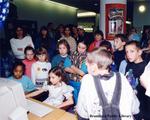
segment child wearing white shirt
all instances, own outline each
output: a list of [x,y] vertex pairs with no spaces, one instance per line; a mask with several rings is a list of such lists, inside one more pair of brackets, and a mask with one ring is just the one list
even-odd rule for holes
[[134,120],[133,115],[133,114],[137,114],[139,111],[139,102],[130,85],[126,78],[121,74],[110,71],[110,65],[111,65],[113,61],[113,57],[111,53],[106,50],[102,49],[103,50],[99,49],[89,53],[88,53],[86,61],[87,68],[88,70],[88,74],[87,74],[82,78],[81,82],[81,88],[79,94],[77,106],[76,108],[78,116],[79,116],[78,120],[104,120],[108,119],[115,120]]
[[48,82],[47,86],[45,83],[43,87],[43,88],[39,90],[34,92],[27,95],[26,94],[27,99],[28,97],[32,97],[37,95],[45,91],[46,90],[50,91],[49,92],[49,95],[47,99],[43,102],[51,105],[52,105],[58,108],[63,108],[68,106],[73,105],[74,101],[73,103],[72,91],[75,90],[70,86],[66,84],[65,84],[64,80],[66,80],[64,74],[63,70],[59,67],[56,67],[52,68],[49,72],[48,76],[49,76]]
[[10,41],[11,48],[13,53],[15,57],[16,58],[20,60],[24,59],[25,57],[24,50],[26,46],[30,46],[34,48],[33,42],[31,36],[27,35],[25,32],[24,27],[23,27],[19,25],[16,27],[16,33],[15,37],[11,38]]
[[36,55],[38,59],[38,61],[34,63],[33,64],[31,68],[31,78],[33,82],[38,88],[43,86],[44,82],[48,79],[48,72],[51,68],[51,64],[52,63],[48,62],[48,57],[47,50],[44,48],[40,48],[36,51]]

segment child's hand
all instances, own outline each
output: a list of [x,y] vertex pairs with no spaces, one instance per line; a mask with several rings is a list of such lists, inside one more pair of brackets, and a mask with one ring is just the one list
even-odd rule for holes
[[137,94],[138,93],[136,89],[133,90],[133,91],[136,96]]
[[43,92],[45,91],[41,88],[42,89],[37,89],[37,90],[26,95],[26,98],[30,98],[38,95]]
[[59,104],[58,106],[55,107],[57,108],[61,108]]
[[147,89],[150,82],[149,81],[149,77],[148,76],[150,75],[150,71],[145,71],[140,77],[140,82],[142,86],[146,89]]
[[74,112],[77,112],[76,107],[75,105],[74,108]]
[[23,48],[17,48],[18,51],[23,51]]
[[48,90],[48,83],[49,82],[45,81],[42,87],[43,90],[46,91]]

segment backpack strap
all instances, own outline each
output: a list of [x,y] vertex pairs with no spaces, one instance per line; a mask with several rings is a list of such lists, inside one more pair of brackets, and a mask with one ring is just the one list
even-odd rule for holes
[[[108,101],[106,97],[102,88],[102,87],[99,76],[92,76],[94,77],[94,81],[97,93],[97,94],[99,98],[100,103],[102,106],[103,107],[107,105],[108,105]],[[112,101],[111,99],[111,104],[114,104],[118,106],[120,102],[121,88],[121,79],[120,74],[118,71],[116,74],[116,81],[115,88],[113,94]]]
[[111,104],[113,104],[117,106],[119,106],[121,94],[122,88],[122,87],[121,83],[122,85],[121,81],[121,77],[119,72],[117,72],[116,75],[116,83],[113,95],[111,102]]
[[103,107],[107,105],[108,105],[108,104],[105,94],[104,96],[104,92],[102,88],[99,76],[92,76],[94,77],[94,81],[97,93],[97,94],[99,98],[100,103],[102,106]]

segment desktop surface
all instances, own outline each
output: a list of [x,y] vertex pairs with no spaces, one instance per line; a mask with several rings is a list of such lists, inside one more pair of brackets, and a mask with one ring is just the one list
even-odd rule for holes
[[54,107],[41,102],[30,98],[30,100],[34,101],[43,105],[49,107],[53,109],[53,111],[43,117],[39,117],[33,114],[34,113],[29,113],[28,116],[29,120],[77,120],[77,119],[76,115],[69,113],[61,109],[56,108]]

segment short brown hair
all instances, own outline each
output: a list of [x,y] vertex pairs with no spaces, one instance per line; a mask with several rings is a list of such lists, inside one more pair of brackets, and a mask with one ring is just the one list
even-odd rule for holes
[[136,48],[141,49],[140,42],[136,41],[130,41],[126,43],[125,47],[129,45],[134,45]]
[[36,55],[38,55],[45,54],[46,56],[46,61],[47,63],[49,59],[47,50],[44,48],[42,47],[36,50]]
[[63,44],[65,47],[66,45],[67,51],[67,53],[70,53],[70,47],[67,41],[65,40],[67,39],[62,39],[58,41],[57,45],[57,49],[59,49],[59,46]]
[[93,52],[89,53],[88,53],[87,57],[87,61],[89,64],[94,63],[96,63],[98,67],[98,69],[109,69],[111,64],[112,64],[113,60],[113,58],[112,54],[108,51],[104,49],[99,49],[95,50]]
[[123,42],[128,42],[128,39],[126,35],[124,34],[117,34],[116,33],[115,38],[121,38],[119,39]]

